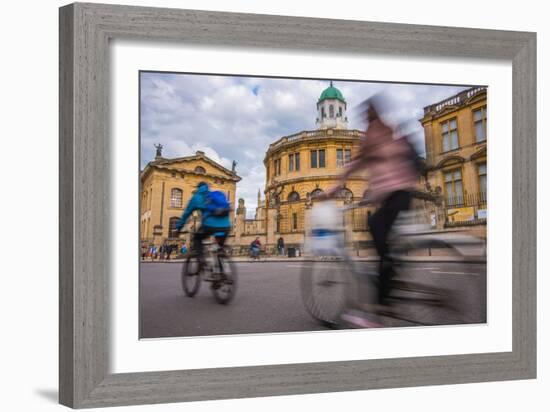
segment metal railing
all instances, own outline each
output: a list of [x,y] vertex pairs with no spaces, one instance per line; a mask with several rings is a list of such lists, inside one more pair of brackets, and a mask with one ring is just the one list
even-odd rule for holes
[[445,217],[445,227],[456,226],[462,226],[482,224],[486,223],[487,219],[487,192],[480,192],[478,193],[473,193],[457,196],[448,196],[444,199]]
[[448,106],[459,105],[473,96],[486,90],[486,87],[475,87],[464,91],[445,100],[438,103],[427,106],[424,109],[424,115],[432,111],[436,111],[437,112]]

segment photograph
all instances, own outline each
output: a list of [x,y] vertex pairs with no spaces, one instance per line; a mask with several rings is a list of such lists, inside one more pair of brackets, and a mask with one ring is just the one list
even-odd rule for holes
[[166,72],[143,70],[139,72],[139,249],[139,339],[347,330],[351,329],[480,324],[487,322],[487,85],[426,84],[345,79],[283,78],[262,76]]

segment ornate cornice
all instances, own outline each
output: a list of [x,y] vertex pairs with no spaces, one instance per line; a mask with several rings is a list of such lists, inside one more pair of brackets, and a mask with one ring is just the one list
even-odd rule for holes
[[205,173],[201,173],[191,170],[166,166],[163,164],[153,164],[149,163],[146,167],[141,173],[141,181],[143,182],[148,174],[150,174],[153,170],[157,170],[176,173],[178,174],[187,175],[203,176],[208,177],[214,179],[220,179],[236,183],[240,181],[241,177],[235,174],[224,175],[220,175],[206,172]]
[[434,169],[438,169],[443,167],[447,165],[465,163],[466,159],[458,155],[454,154],[449,156],[448,156],[438,162],[438,163],[434,168]]
[[[197,152],[197,154],[189,156],[168,159],[162,158],[148,163],[141,173],[141,179],[143,180],[148,172],[153,168],[161,169],[188,174],[201,175],[215,178],[219,178],[236,182],[240,181],[242,178],[235,173],[219,164],[205,155],[203,152]],[[170,167],[175,163],[183,163],[192,161],[201,160],[209,164],[223,173],[223,175],[218,175],[210,173],[198,173],[194,171],[183,168]]]
[[419,121],[423,124],[432,121],[445,115],[461,109],[481,100],[486,97],[487,89],[485,86],[476,86],[456,94],[448,98],[434,104],[424,107],[424,116]]

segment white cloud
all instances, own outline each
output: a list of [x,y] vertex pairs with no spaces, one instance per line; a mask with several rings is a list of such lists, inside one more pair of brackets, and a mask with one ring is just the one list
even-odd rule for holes
[[[238,161],[237,172],[243,179],[238,185],[237,196],[245,199],[249,215],[255,210],[258,188],[263,190],[265,183],[265,172],[263,161],[268,145],[282,136],[315,128],[316,104],[322,90],[328,86],[328,81],[196,75],[157,73],[142,73],[141,108],[141,149],[142,167],[155,156],[153,143],[162,143],[164,147],[163,155],[167,157],[189,156],[201,149],[209,157],[230,169],[233,160]],[[363,128],[363,120],[354,114],[354,107],[376,92],[387,90],[395,100],[395,117],[404,119],[419,118],[423,112],[423,106],[434,103],[463,89],[458,87],[352,82],[336,82],[335,86],[341,90],[348,104],[349,128]]]

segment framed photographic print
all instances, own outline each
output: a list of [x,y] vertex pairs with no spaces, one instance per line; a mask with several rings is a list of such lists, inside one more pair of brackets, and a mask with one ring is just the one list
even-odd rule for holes
[[531,33],[76,3],[60,10],[60,402],[77,408],[534,378],[536,374],[535,227],[535,34]]

